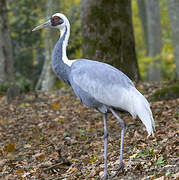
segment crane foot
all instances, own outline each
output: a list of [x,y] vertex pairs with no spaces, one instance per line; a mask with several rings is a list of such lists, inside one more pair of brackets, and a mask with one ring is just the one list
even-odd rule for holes
[[103,180],[107,180],[108,179],[108,175],[104,175],[102,179]]
[[109,176],[107,172],[104,172],[104,177],[103,175],[102,180],[106,180],[110,177]]
[[119,171],[124,168],[124,163],[122,162],[120,162],[116,170],[115,168],[114,171],[117,171],[111,176],[112,178],[115,177],[117,174],[118,176]]
[[122,162],[120,162],[117,168],[116,170],[115,168],[115,171],[119,171],[119,170],[124,168],[124,163]]

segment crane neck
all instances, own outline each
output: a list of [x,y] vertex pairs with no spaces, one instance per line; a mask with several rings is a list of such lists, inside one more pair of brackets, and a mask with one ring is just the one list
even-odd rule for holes
[[64,27],[63,29],[60,29],[61,33],[60,37],[55,46],[52,55],[52,68],[55,73],[57,76],[59,78],[70,85],[69,80],[70,67],[75,60],[69,60],[67,57],[66,53],[66,49],[68,44],[68,40],[70,35],[70,25],[68,21]]
[[68,45],[68,41],[70,34],[70,25],[69,27],[65,26],[61,31],[60,29],[60,38],[62,41],[62,59],[64,63],[68,65],[69,63],[68,57],[67,56],[66,49]]
[[63,29],[60,29],[60,34],[61,32],[60,38],[62,41],[62,61],[69,66],[71,66],[74,61],[75,60],[69,60],[67,56],[66,50],[68,45],[68,42],[70,34],[70,25],[69,21],[66,21],[66,24]]

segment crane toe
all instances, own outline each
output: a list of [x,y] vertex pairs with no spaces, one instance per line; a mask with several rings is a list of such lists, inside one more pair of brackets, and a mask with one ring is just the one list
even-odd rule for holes
[[116,169],[113,170],[116,171],[111,177],[113,178],[113,177],[117,176],[120,170],[124,168],[124,163],[121,161]]
[[109,176],[108,173],[105,173],[102,179],[103,180],[107,180]]
[[124,168],[124,163],[121,161],[118,166],[116,170],[114,171],[119,171],[119,170]]

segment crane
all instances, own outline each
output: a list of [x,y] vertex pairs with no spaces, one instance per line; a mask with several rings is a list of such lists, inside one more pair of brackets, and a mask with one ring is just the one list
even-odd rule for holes
[[71,86],[79,100],[83,103],[90,108],[94,108],[98,110],[102,115],[104,123],[104,174],[103,179],[107,179],[109,176],[107,170],[107,149],[108,133],[106,116],[107,112],[111,112],[116,119],[120,122],[121,128],[121,136],[120,151],[119,164],[117,170],[115,174],[116,175],[120,169],[124,167],[123,158],[123,149],[124,137],[126,129],[126,125],[124,121],[120,118],[116,112],[116,108],[117,109],[129,112],[134,119],[137,115],[145,126],[149,136],[154,135],[153,131],[154,127],[154,121],[150,106],[148,102],[144,96],[136,89],[133,83],[124,73],[112,66],[108,64],[92,60],[84,59],[69,60],[66,53],[66,49],[68,44],[68,40],[70,35],[70,25],[69,21],[66,16],[60,13],[55,13],[51,18],[44,23],[36,27],[31,31],[35,31],[47,27],[55,28],[60,30],[60,37],[55,46],[53,50],[52,57],[52,68],[57,77],[65,82]]

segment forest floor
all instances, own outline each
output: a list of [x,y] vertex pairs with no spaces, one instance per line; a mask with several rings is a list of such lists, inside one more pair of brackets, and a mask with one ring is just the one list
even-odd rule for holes
[[[80,179],[100,179],[103,174],[103,121],[100,113],[81,104],[70,89],[58,92],[50,93],[30,93],[24,94],[21,98],[16,100],[11,104],[7,104],[6,95],[1,95],[0,102],[0,179],[5,180],[24,179],[22,180],[30,179],[51,180],[64,179],[69,180]],[[160,180],[169,179],[179,179],[179,158],[177,151],[179,152],[179,108],[179,99],[151,102],[151,106],[156,123],[155,136],[147,138],[147,133],[144,126],[139,119],[134,120],[129,114],[125,113],[120,115],[127,124],[127,129],[124,144],[124,160],[125,166],[123,170],[119,172],[119,175],[112,179],[156,179]],[[110,174],[114,173],[114,169],[117,165],[120,152],[120,134],[121,128],[119,123],[109,113],[108,118],[109,139],[108,146],[108,168]],[[164,83],[151,84],[149,83],[140,83],[136,85],[147,97],[155,91],[164,85]]]

